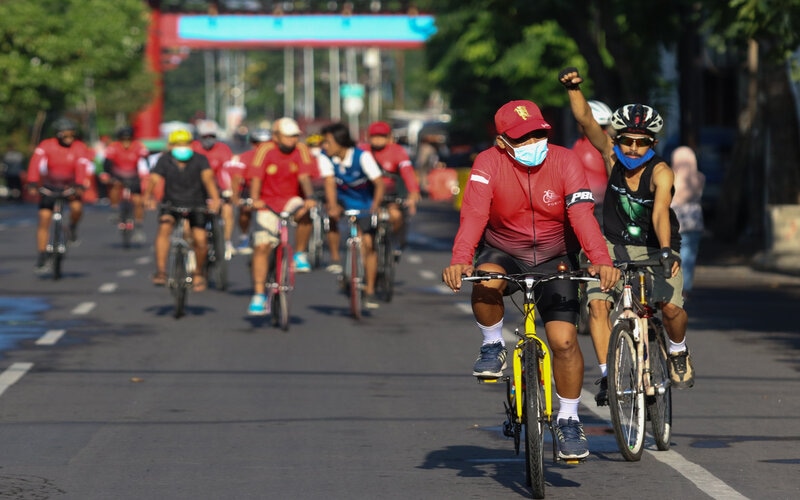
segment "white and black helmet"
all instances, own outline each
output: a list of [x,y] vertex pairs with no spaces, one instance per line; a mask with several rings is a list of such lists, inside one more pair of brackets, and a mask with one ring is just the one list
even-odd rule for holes
[[612,115],[612,111],[610,107],[604,103],[600,101],[594,100],[589,100],[588,103],[591,109],[592,114],[595,120],[598,124],[602,126],[606,126],[611,123]]
[[614,129],[619,132],[638,132],[653,135],[659,132],[663,126],[663,120],[657,111],[651,107],[643,104],[627,104],[617,109],[613,114],[611,118],[611,123]]

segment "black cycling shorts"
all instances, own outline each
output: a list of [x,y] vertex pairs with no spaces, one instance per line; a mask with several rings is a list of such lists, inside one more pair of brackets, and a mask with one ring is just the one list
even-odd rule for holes
[[[534,296],[538,313],[544,323],[556,320],[577,324],[580,308],[578,286],[578,282],[571,280],[555,280],[534,286]],[[563,261],[569,266],[570,270],[577,269],[579,265],[576,254],[571,254],[561,257],[533,266],[489,245],[484,243],[479,247],[475,264],[476,268],[482,264],[487,263],[496,264],[503,268],[505,274],[515,274],[528,272],[537,273],[548,273],[557,271],[558,264]],[[503,295],[510,295],[521,290],[515,283],[509,283]]]
[[[187,220],[189,221],[190,227],[194,228],[199,227],[205,227],[207,219],[207,216],[205,210],[205,206],[201,208],[196,208],[190,211],[187,215]],[[162,207],[159,211],[159,222],[165,221],[165,217],[175,220],[175,216],[169,207]]]
[[[53,211],[55,207],[56,196],[51,196],[43,194],[40,194],[39,198],[38,209],[43,210],[41,209]],[[71,197],[65,202],[65,206],[69,203],[74,199],[80,200],[79,196],[75,195]],[[47,186],[45,186],[54,191],[59,191],[63,188],[59,188]]]
[[130,190],[131,194],[142,194],[141,181],[139,177],[123,177],[116,175],[112,173],[111,176],[114,181],[120,183],[124,187],[126,187]]

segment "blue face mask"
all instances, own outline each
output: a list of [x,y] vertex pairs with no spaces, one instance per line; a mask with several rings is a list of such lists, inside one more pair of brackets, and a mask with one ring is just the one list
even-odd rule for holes
[[514,153],[514,159],[523,166],[532,167],[540,165],[546,158],[548,150],[548,143],[547,138],[518,148],[511,148]]
[[185,146],[178,146],[171,149],[171,155],[176,159],[183,162],[188,161],[193,155],[193,151],[191,147]]
[[649,149],[646,154],[639,158],[631,158],[624,155],[624,154],[618,145],[615,145],[613,148],[617,158],[623,165],[626,169],[633,170],[639,167],[651,159],[655,154],[654,150]]

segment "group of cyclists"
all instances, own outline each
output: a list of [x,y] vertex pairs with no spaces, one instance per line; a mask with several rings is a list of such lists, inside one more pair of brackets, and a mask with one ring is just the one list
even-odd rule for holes
[[[574,117],[605,168],[606,181],[602,206],[602,227],[594,215],[595,197],[581,158],[575,151],[547,142],[551,128],[535,103],[525,100],[509,101],[495,113],[496,145],[480,153],[473,163],[462,202],[460,226],[454,242],[450,265],[443,270],[443,281],[454,291],[460,291],[463,277],[480,270],[505,274],[555,272],[561,262],[576,270],[580,265],[582,252],[589,262],[588,272],[600,279],[587,285],[591,334],[601,374],[596,402],[599,406],[608,404],[606,359],[611,328],[610,314],[621,272],[613,266],[614,260],[659,260],[672,273],[654,272],[651,296],[660,307],[669,339],[669,364],[671,384],[680,389],[694,386],[694,372],[686,343],[687,314],[683,308],[683,277],[680,264],[680,238],[676,216],[669,206],[674,192],[674,174],[665,160],[655,154],[656,135],[663,128],[663,119],[654,108],[641,103],[627,104],[609,113],[609,107],[587,102],[579,86],[583,80],[575,68],[564,68],[558,80],[566,88]],[[539,285],[535,291],[539,316],[543,321],[550,350],[559,406],[555,426],[559,457],[568,460],[583,459],[590,453],[578,412],[584,375],[584,359],[577,341],[577,321],[580,310],[579,289],[575,281],[555,280]],[[503,336],[504,296],[512,293],[503,279],[475,282],[471,294],[472,310],[483,340],[472,374],[478,378],[493,379],[503,376],[507,353]],[[612,129],[610,135],[604,127],[610,123]]]
[[[389,123],[377,121],[368,127],[369,142],[357,145],[345,123],[331,123],[305,141],[301,140],[302,132],[296,120],[283,116],[267,128],[257,128],[250,133],[250,149],[236,155],[220,138],[216,122],[201,120],[195,124],[195,133],[184,127],[169,132],[165,151],[152,155],[141,141],[135,140],[132,127],[118,129],[116,140],[105,147],[98,179],[107,185],[111,207],[118,205],[123,187],[130,190],[135,220],[135,241],[144,242],[143,224],[145,208],[158,210],[158,226],[154,243],[156,268],[152,278],[153,285],[163,286],[167,279],[166,266],[175,219],[169,207],[189,209],[187,236],[193,245],[196,262],[192,283],[194,291],[202,291],[208,286],[204,271],[208,249],[206,217],[218,213],[223,222],[226,256],[251,254],[252,295],[247,311],[250,315],[270,314],[265,285],[271,254],[278,242],[280,212],[291,212],[296,223],[294,264],[296,272],[311,272],[307,251],[311,234],[310,210],[319,203],[323,204],[331,223],[327,238],[330,255],[329,273],[341,273],[338,222],[345,209],[361,209],[366,214],[360,222],[365,256],[365,307],[379,307],[374,297],[377,265],[369,213],[376,214],[386,200],[394,231],[402,236],[405,213],[414,214],[420,194],[414,168],[404,148],[393,142]],[[54,123],[55,137],[40,142],[28,166],[28,185],[32,195],[41,187],[76,187],[70,199],[69,241],[77,242],[77,229],[82,213],[82,197],[89,175],[96,167],[94,153],[77,138],[78,128],[72,120],[60,119]],[[40,195],[36,273],[45,272],[48,229],[53,211],[53,198]],[[232,242],[236,228],[239,233],[238,245]]]

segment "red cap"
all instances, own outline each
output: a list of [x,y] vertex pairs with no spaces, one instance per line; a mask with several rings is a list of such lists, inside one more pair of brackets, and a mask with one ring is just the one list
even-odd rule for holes
[[533,131],[543,129],[548,130],[552,127],[545,121],[539,108],[535,103],[525,100],[517,100],[506,103],[495,113],[495,126],[498,134],[504,134],[513,139],[519,138]]
[[384,136],[389,136],[391,133],[391,128],[388,123],[379,121],[380,122],[374,122],[369,126],[368,133],[371,136],[375,135]]

